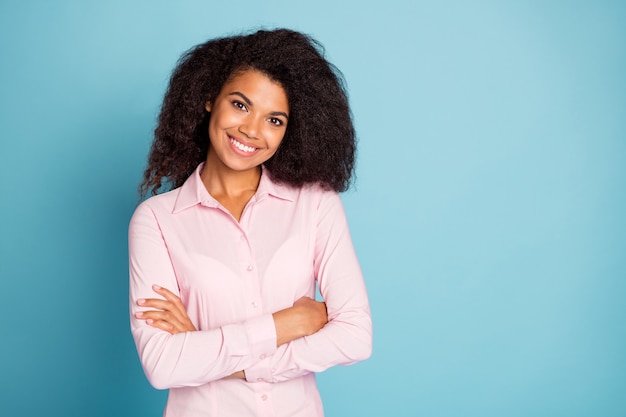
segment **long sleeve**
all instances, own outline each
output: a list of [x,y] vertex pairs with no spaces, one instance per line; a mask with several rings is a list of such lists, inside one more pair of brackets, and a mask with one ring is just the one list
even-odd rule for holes
[[[152,385],[158,389],[170,388],[165,415],[233,415],[322,416],[323,410],[314,373],[334,365],[351,363],[368,357],[371,352],[371,320],[363,278],[356,258],[339,196],[315,186],[294,187],[276,182],[264,170],[256,193],[252,196],[239,219],[235,219],[206,189],[200,177],[202,163],[180,188],[152,197],[138,206],[131,220],[129,230],[130,292],[130,325],[143,368]],[[316,283],[327,305],[329,323],[316,334],[276,347],[276,330],[272,314],[289,307],[302,296],[314,297]],[[168,289],[179,297],[197,331],[172,335],[135,318],[135,312],[151,309],[138,306],[137,300],[160,297],[152,288],[155,284]],[[245,371],[247,380],[224,378],[241,370]]]
[[273,355],[246,369],[246,376],[249,381],[263,380],[270,382],[280,382],[304,375],[311,372],[319,372],[335,365],[346,365],[369,358],[372,350],[372,325],[368,299],[360,267],[354,250],[341,200],[336,193],[324,193],[318,208],[315,242],[314,268],[320,292],[326,303],[329,321],[326,326],[313,335],[296,340],[279,347]]
[[[250,366],[271,355],[276,351],[276,337],[272,316],[267,314],[245,320],[239,323],[223,325],[217,328],[173,335],[150,326],[134,317],[135,312],[145,310],[137,306],[137,300],[143,298],[157,298],[151,287],[156,284],[172,291],[180,296],[180,285],[166,241],[154,212],[145,202],[137,209],[131,220],[129,230],[130,297],[130,314],[131,328],[142,365],[148,379],[155,388],[161,389],[188,386],[198,386],[224,377]],[[198,323],[194,323],[198,329]]]

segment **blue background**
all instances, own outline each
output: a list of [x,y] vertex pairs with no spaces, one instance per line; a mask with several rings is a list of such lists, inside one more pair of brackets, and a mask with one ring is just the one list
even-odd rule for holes
[[346,4],[332,0],[309,2],[244,0],[236,2],[182,1],[1,1],[0,6],[0,276],[2,281],[0,311],[0,414],[8,416],[159,416],[166,394],[152,389],[143,375],[128,328],[126,232],[160,104],[171,68],[184,50],[207,39],[251,28],[285,26],[312,34],[326,46],[328,58],[344,71],[360,140],[356,188],[343,196],[369,290],[375,326],[375,351],[370,361],[321,373],[319,381],[328,416],[626,416],[626,3],[618,1],[398,1]]

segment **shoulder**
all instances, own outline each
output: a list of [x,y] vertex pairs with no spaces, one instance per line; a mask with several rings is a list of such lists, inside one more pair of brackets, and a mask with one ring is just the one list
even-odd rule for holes
[[172,213],[179,194],[180,188],[178,188],[167,192],[150,197],[139,204],[135,210],[131,219],[131,223],[138,218],[147,216],[158,217]]
[[344,209],[340,195],[336,191],[327,189],[317,184],[309,184],[298,188],[297,200],[298,204],[302,205],[308,208],[308,210],[314,210],[317,214],[317,216],[325,216],[331,213],[339,214],[343,213]]
[[341,198],[338,192],[331,190],[325,188],[318,184],[311,184],[303,187],[303,190],[308,193],[321,202],[330,202],[339,203],[341,202]]

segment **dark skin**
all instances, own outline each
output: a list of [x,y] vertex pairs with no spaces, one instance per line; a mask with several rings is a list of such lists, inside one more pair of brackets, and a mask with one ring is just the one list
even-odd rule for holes
[[[257,189],[261,174],[260,165],[273,155],[283,139],[289,116],[289,107],[287,97],[283,87],[257,71],[251,70],[237,75],[224,85],[220,93],[213,102],[206,103],[206,110],[212,113],[209,129],[210,146],[204,168],[200,176],[207,190],[238,222],[246,205]],[[277,347],[302,337],[312,335],[321,329],[328,321],[325,303],[316,301],[308,297],[301,297],[290,307],[273,313]],[[136,318],[144,320],[149,325],[172,334],[185,332],[198,331],[188,315],[185,307],[178,296],[166,289],[155,285],[153,289],[161,298],[139,299],[137,305],[154,310],[136,313]],[[245,378],[244,371],[233,373],[229,378]],[[233,139],[245,148],[245,152],[232,145]]]
[[[325,303],[314,300],[308,297],[301,297],[293,306],[279,311],[273,314],[277,335],[277,346],[287,343],[298,338],[316,333],[328,322]],[[146,324],[173,334],[197,330],[195,326],[189,317],[183,304],[179,297],[165,288],[154,285],[153,290],[164,298],[144,299],[138,299],[137,304],[142,307],[152,308],[156,309],[134,314],[139,319],[146,320]]]
[[[321,329],[328,321],[325,303],[316,301],[308,297],[303,297],[295,302],[293,306],[272,314],[276,329],[277,347],[304,336],[312,335]],[[146,320],[146,324],[172,334],[185,332],[198,331],[189,317],[183,304],[179,297],[167,289],[154,285],[153,290],[165,299],[138,299],[137,304],[142,307],[152,308],[156,309],[134,314],[139,319]],[[246,378],[243,370],[232,374],[227,378]]]

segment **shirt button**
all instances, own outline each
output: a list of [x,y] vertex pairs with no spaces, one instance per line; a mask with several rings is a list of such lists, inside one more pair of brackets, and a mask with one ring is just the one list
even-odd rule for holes
[[244,235],[240,235],[240,240],[242,241],[246,240],[245,239]]
[[260,357],[260,359],[265,359],[266,358],[266,354],[261,354]]
[[250,304],[252,304],[253,308],[257,308],[258,307],[258,303],[255,301],[254,301]]
[[257,378],[257,381],[260,382],[264,382],[264,379],[262,378]]
[[265,394],[262,394],[261,397],[262,401],[266,401],[268,398],[269,397]]
[[248,270],[246,271],[251,271],[253,270],[253,266],[252,265],[248,265],[246,269]]

